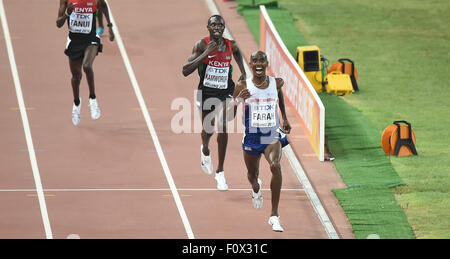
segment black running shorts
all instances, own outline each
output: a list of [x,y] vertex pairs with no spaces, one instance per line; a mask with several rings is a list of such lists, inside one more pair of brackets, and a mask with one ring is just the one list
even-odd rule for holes
[[81,39],[77,39],[71,40],[69,37],[67,40],[66,48],[64,52],[70,59],[71,60],[77,60],[84,57],[84,54],[87,47],[91,45],[97,45],[98,49],[97,54],[102,51],[102,45],[99,37],[91,37],[93,38]]
[[199,87],[197,94],[197,106],[201,107],[203,112],[204,111],[210,111],[215,109],[218,105],[224,101],[228,100],[232,100],[235,87],[234,81],[230,80],[229,84],[227,89],[220,90],[212,89],[205,87]]

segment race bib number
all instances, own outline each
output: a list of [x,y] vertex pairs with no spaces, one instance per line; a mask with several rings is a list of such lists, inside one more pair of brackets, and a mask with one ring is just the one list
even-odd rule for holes
[[93,14],[91,13],[77,13],[73,12],[70,17],[70,31],[74,33],[79,33],[88,34],[90,33],[92,28]]
[[251,103],[250,107],[250,111],[251,115],[250,122],[251,127],[263,128],[274,127],[276,126],[276,104],[272,102],[260,102],[258,103],[254,102],[256,103]]
[[228,79],[229,67],[216,67],[210,66],[208,65],[206,69],[205,76],[203,81],[203,85],[207,87],[218,89],[227,89],[228,83]]

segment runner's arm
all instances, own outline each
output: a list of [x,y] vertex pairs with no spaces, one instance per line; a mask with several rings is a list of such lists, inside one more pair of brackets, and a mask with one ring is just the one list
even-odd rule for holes
[[113,24],[111,23],[109,13],[109,9],[107,3],[104,1],[106,0],[100,0],[98,1],[98,5],[99,11],[101,11],[107,22],[107,26],[109,29],[109,37],[110,41],[113,41],[115,37],[114,33],[112,29]]
[[233,95],[234,102],[236,106],[241,102],[245,101],[247,98],[251,97],[251,94],[247,87],[246,82],[245,80],[242,80],[238,82],[235,88]]
[[281,89],[284,84],[284,82],[282,78],[276,78],[277,89],[278,91],[279,106],[283,121],[282,124],[282,128],[286,134],[289,134],[291,130],[291,127],[289,122],[287,118],[285,107],[283,91]]
[[189,75],[194,72],[203,61],[206,57],[207,55],[211,53],[217,48],[217,44],[213,41],[211,41],[207,46],[205,40],[201,39],[194,45],[192,53],[188,60],[183,66],[182,72],[185,77]]
[[245,94],[245,91],[242,91],[245,89],[247,93],[248,91],[248,90],[246,86],[246,82],[244,79],[243,81],[239,81],[236,86],[233,93],[233,98],[235,99],[239,98],[243,98],[245,99],[249,97],[250,95]]
[[246,99],[251,96],[250,95],[247,88],[246,87],[246,81],[244,80],[242,80],[238,82],[235,88],[233,93],[233,97],[232,104],[228,106],[227,114],[229,114],[229,112],[231,112],[232,107],[233,109],[233,119],[236,115],[237,107],[241,101]]
[[102,9],[98,9],[97,19],[98,23],[99,28],[100,27],[104,27],[103,18],[103,14],[101,10]]
[[60,0],[60,6],[59,4],[58,14],[56,22],[56,26],[59,28],[61,28],[64,24],[66,20],[68,17],[66,10],[68,6],[67,5],[67,0]]
[[233,55],[238,65],[241,72],[241,76],[239,78],[240,81],[246,79],[246,73],[244,65],[244,60],[240,50],[237,44],[233,39],[231,42],[232,43],[232,47]]

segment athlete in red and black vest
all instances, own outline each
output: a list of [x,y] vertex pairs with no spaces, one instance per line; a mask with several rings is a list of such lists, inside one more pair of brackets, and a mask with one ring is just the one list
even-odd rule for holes
[[215,177],[217,181],[217,187],[220,191],[229,189],[224,176],[224,163],[228,139],[227,126],[226,106],[227,100],[231,102],[235,85],[232,79],[232,74],[233,68],[231,64],[232,57],[234,57],[242,74],[238,80],[245,80],[246,76],[242,55],[235,41],[224,38],[223,33],[225,29],[225,21],[220,15],[213,15],[208,20],[207,28],[209,32],[209,36],[200,40],[194,45],[192,53],[183,67],[183,75],[187,76],[197,70],[200,78],[197,100],[202,114],[202,125],[203,127],[201,135],[202,142],[201,149],[201,161],[202,169],[208,174],[212,174],[213,170],[210,154],[209,145],[209,141],[214,132],[214,114],[218,114],[218,128],[219,130],[217,139],[218,145],[218,165]]
[[96,18],[98,10],[102,11],[108,23],[109,31],[109,37],[110,41],[114,41],[114,36],[107,6],[105,0],[60,0],[60,4],[56,24],[58,28],[61,28],[67,19],[69,34],[67,40],[66,48],[64,52],[69,57],[69,64],[72,75],[71,83],[73,92],[74,100],[72,111],[72,121],[74,125],[78,125],[80,121],[80,116],[81,100],[79,96],[79,87],[82,76],[82,68],[85,73],[89,88],[89,101],[92,120],[100,118],[100,111],[95,93],[94,75],[92,65],[94,60],[98,53],[102,51],[102,45],[99,37],[96,33]]

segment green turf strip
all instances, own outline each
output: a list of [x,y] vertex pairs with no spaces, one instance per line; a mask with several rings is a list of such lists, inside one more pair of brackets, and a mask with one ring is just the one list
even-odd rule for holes
[[358,186],[337,190],[333,190],[345,212],[352,226],[356,238],[363,239],[367,238],[373,235],[382,239],[410,239],[415,237],[403,211],[395,199],[390,189],[383,186]]

